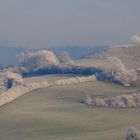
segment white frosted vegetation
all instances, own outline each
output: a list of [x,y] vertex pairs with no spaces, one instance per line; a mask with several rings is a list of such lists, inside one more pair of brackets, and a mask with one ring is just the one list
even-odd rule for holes
[[[58,58],[55,56],[53,52],[45,50],[40,51],[34,52],[26,51],[18,55],[20,61],[22,66],[20,70],[26,72],[30,72],[38,70],[42,68],[48,68],[48,70],[50,66],[58,65],[61,66],[60,63],[62,64],[66,64],[70,65],[74,64],[69,55],[67,52],[61,52],[58,56]],[[114,56],[110,56],[112,57],[108,57],[108,59],[104,60],[101,64],[97,66],[97,69],[100,70],[96,72],[96,75],[97,79],[102,80],[116,82],[124,85],[125,86],[130,86],[132,82],[137,80],[137,74],[135,70],[127,70],[121,60]]]
[[12,72],[13,71],[3,71],[5,72],[1,72],[0,75],[0,93],[4,92],[4,91],[8,90],[8,89],[18,85],[23,85],[24,84],[23,81],[22,76],[20,74]]
[[3,92],[0,96],[0,106],[1,106],[12,101],[17,98],[26,93],[30,91],[29,90],[27,87],[21,86],[16,86],[10,89],[5,92]]
[[140,45],[140,36],[136,35],[134,35],[132,36],[132,40],[136,45]]
[[14,100],[22,95],[26,94],[27,93],[36,89],[43,88],[45,88],[49,86],[48,82],[46,81],[44,82],[36,83],[32,83],[25,85],[17,85],[4,92],[0,94],[0,106],[10,102]]
[[[88,106],[89,105],[97,107],[106,107],[121,108],[129,108],[136,107],[140,107],[140,94],[134,94],[132,95],[122,95],[114,97],[106,98],[95,98],[91,99],[90,104],[88,102]],[[85,102],[87,105],[87,97],[85,98]]]
[[[36,89],[49,87],[52,86],[62,86],[67,85],[76,84],[84,82],[92,81],[96,80],[96,79],[95,75],[88,76],[74,77],[75,78],[61,79],[56,81],[52,83],[48,83],[47,80],[42,82],[37,82],[27,83],[29,84],[24,83],[22,77],[18,74],[10,71],[6,71],[0,74],[0,82],[1,91],[0,100],[0,105],[10,102],[20,96],[26,93]],[[136,94],[132,95],[123,95],[115,97],[110,98],[98,99],[100,98],[91,99],[89,95],[88,97],[87,95],[85,103],[89,105],[100,107],[140,107],[140,96],[139,94]],[[9,85],[10,83],[10,87]]]
[[47,81],[44,82],[34,83],[27,84],[23,82],[22,76],[20,74],[12,72],[12,71],[7,70],[5,71],[0,73],[0,106],[10,102],[12,101],[18,97],[24,94],[29,92],[30,91],[40,88],[48,87],[49,85]]
[[66,51],[61,51],[57,56],[58,59],[60,63],[65,64],[74,64],[74,62],[70,57],[69,53]]
[[46,81],[42,81],[44,82],[38,82],[40,83],[36,82],[32,83],[34,82],[28,84],[28,85],[25,86],[30,90],[30,91],[41,88],[46,88],[52,85],[50,84]]
[[[13,72],[8,72],[8,74],[6,76],[8,75],[8,77],[12,77],[14,80],[15,78],[13,86],[10,88],[2,91],[0,95],[0,106],[1,106],[14,100],[22,95],[26,94],[27,93],[36,89],[43,88],[47,88],[47,87],[59,85],[59,86],[63,85],[76,84],[83,82],[89,81],[96,80],[96,77],[94,75],[90,76],[77,77],[73,78],[65,79],[58,80],[52,83],[48,83],[47,80],[42,82],[38,82],[26,83],[28,84],[24,83],[23,82],[22,78],[19,74],[11,73]],[[2,85],[3,85],[3,80],[1,81]],[[3,74],[5,74],[4,72]]]
[[108,57],[108,59],[104,61],[105,62],[97,67],[103,71],[99,76],[101,79],[106,78],[104,79],[108,79],[112,81],[118,82],[124,85],[125,86],[130,86],[131,83],[137,80],[137,74],[135,70],[127,70],[124,65],[121,61],[121,60],[114,56],[110,56],[112,57]]
[[140,133],[135,129],[137,128],[133,127],[129,129],[126,137],[126,140],[140,140]]
[[76,84],[84,82],[92,81],[96,80],[96,79],[95,75],[91,75],[93,76],[85,76],[72,78],[66,79],[56,80],[58,81],[54,82],[54,85],[65,85]]
[[92,101],[91,97],[88,95],[86,95],[85,100],[85,104],[90,105],[91,105]]
[[34,70],[45,67],[49,65],[57,65],[59,62],[57,58],[56,57],[53,52],[45,50],[41,50],[41,51],[34,52],[28,51],[22,52],[22,53],[18,55],[18,57],[22,66],[26,68],[26,69],[31,71]]

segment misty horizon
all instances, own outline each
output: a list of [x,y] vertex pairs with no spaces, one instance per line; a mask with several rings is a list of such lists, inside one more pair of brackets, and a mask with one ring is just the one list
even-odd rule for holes
[[0,46],[13,46],[25,48],[43,48],[65,46],[91,46],[104,45],[125,44],[131,42],[131,37],[137,33],[139,36],[140,30],[139,26],[140,20],[139,16],[140,10],[139,8],[140,2],[139,0],[127,0],[127,2],[124,0],[112,1],[114,0],[70,0],[72,1],[64,0],[52,0],[39,0],[41,1],[33,0],[0,0],[0,17],[1,21],[0,28]]

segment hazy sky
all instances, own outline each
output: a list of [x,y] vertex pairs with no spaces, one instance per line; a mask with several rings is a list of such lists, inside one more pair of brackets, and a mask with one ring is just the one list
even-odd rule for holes
[[98,45],[108,45],[125,43],[129,43],[132,35],[136,34],[140,35],[140,0],[0,0],[0,46],[9,46],[32,47],[50,47],[77,45],[83,45],[81,46],[89,45],[93,46]]

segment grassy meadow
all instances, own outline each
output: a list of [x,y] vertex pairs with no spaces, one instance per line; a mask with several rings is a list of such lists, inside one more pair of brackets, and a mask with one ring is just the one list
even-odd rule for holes
[[0,109],[0,140],[86,140],[124,140],[128,129],[132,126],[135,126],[140,131],[140,125],[139,121],[140,115],[140,108],[117,109],[105,108],[96,108],[87,106],[84,104],[80,103],[84,98],[84,96],[88,94],[94,97],[114,96],[122,94],[130,94],[138,91],[139,84],[134,87],[128,88],[118,85],[110,83],[106,83],[98,81],[94,81],[92,82],[88,82],[75,85],[63,86],[59,86],[36,90],[19,98],[11,103],[3,106]]

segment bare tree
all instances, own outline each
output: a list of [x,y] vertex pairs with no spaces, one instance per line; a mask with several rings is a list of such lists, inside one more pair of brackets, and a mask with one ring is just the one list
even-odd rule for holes
[[60,63],[65,64],[70,64],[74,63],[70,57],[69,53],[66,51],[61,51],[57,56],[58,60],[59,58]]

